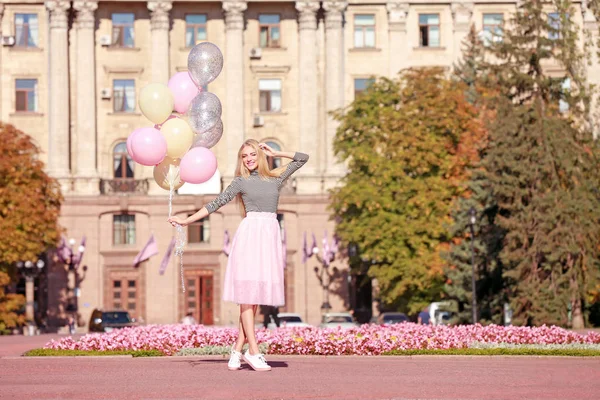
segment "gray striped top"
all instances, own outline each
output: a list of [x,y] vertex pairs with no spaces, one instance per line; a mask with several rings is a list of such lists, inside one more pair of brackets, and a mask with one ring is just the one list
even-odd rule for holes
[[266,179],[261,179],[256,170],[252,171],[250,176],[246,178],[240,177],[236,177],[228,187],[217,197],[212,201],[204,206],[210,214],[234,199],[237,194],[241,193],[246,212],[269,212],[276,213],[279,199],[279,192],[285,180],[306,163],[310,157],[307,154],[296,152],[293,157],[293,161],[288,164],[286,169],[280,176]]

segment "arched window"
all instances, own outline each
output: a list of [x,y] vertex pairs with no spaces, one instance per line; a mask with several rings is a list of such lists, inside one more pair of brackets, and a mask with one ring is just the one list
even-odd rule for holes
[[120,142],[115,146],[113,154],[113,161],[114,177],[118,179],[134,178],[134,162],[127,152],[127,147],[126,142]]
[[[279,158],[267,157],[268,164],[270,169],[274,169],[280,167],[281,165],[281,158]],[[277,151],[281,151],[281,149],[280,145],[272,141],[266,141],[265,143],[269,146],[274,150]]]

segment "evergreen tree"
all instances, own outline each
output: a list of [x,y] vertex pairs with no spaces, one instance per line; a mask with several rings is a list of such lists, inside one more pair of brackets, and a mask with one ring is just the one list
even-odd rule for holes
[[[447,279],[444,289],[447,295],[459,302],[459,312],[456,323],[468,323],[472,321],[472,271],[471,258],[470,217],[469,212],[471,208],[476,210],[477,219],[474,228],[475,267],[478,313],[478,321],[484,323],[490,322],[498,324],[502,323],[503,304],[505,300],[502,272],[502,265],[499,256],[505,231],[494,222],[498,209],[492,194],[490,185],[477,162],[471,172],[467,190],[464,196],[460,197],[452,214],[453,222],[450,232],[452,239],[450,249],[444,256],[448,262],[445,273]],[[454,68],[454,77],[464,83],[467,87],[466,96],[477,111],[477,118],[483,127],[485,122],[494,118],[493,111],[485,102],[493,91],[489,76],[485,75],[484,66],[485,48],[473,25],[463,45],[462,58]],[[487,146],[487,130],[484,131],[472,148],[477,152],[477,161],[484,157]]]
[[[598,276],[599,268],[598,239],[600,231],[600,208],[594,191],[598,184],[598,151],[586,122],[589,111],[589,99],[582,69],[583,57],[577,46],[577,28],[571,20],[572,12],[570,1],[558,0],[553,2],[559,18],[555,20],[547,15],[541,0],[527,0],[516,13],[504,35],[503,41],[490,46],[489,51],[495,62],[486,63],[485,69],[497,80],[499,95],[495,97],[496,117],[490,125],[488,150],[482,163],[485,179],[489,181],[498,207],[496,222],[507,232],[501,254],[505,284],[509,290],[514,314],[514,322],[518,324],[568,324],[571,309],[573,328],[583,327],[583,309],[585,298]],[[546,67],[552,63],[561,65],[563,72],[558,76],[549,74]],[[566,90],[564,84],[568,78],[572,89]]]

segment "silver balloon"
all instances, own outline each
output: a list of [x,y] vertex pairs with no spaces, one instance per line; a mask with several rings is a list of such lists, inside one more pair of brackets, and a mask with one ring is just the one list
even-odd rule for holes
[[219,48],[215,45],[209,42],[203,42],[193,47],[188,56],[188,70],[191,77],[195,84],[199,87],[201,87],[215,80],[223,68],[223,56]]
[[203,133],[199,134],[195,136],[193,141],[192,148],[196,147],[200,147],[211,148],[216,145],[221,138],[223,134],[223,127],[222,120],[219,120],[214,127],[207,131]]
[[200,92],[192,101],[188,109],[187,114],[188,122],[194,133],[199,134],[206,132],[213,128],[221,118],[222,110],[221,104],[217,96],[209,92]]

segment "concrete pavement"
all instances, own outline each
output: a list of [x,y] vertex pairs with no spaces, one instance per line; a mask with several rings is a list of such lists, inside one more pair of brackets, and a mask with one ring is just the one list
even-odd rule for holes
[[226,367],[227,359],[220,356],[165,357],[149,358],[97,357],[22,358],[17,356],[30,349],[41,347],[51,339],[65,337],[61,335],[44,335],[31,337],[17,336],[0,337],[0,375],[0,399],[462,399],[600,399],[600,358],[551,357],[429,356],[396,357],[318,356],[266,356],[274,370],[261,373],[253,371],[246,366],[241,371],[228,371]]
[[239,371],[227,371],[226,359],[220,356],[132,358],[75,357],[69,358],[0,358],[0,398],[13,399],[598,399],[600,391],[600,360],[591,358],[531,357],[465,357],[447,356],[375,357],[269,356],[268,360],[274,369],[270,372],[255,372],[246,367]]

